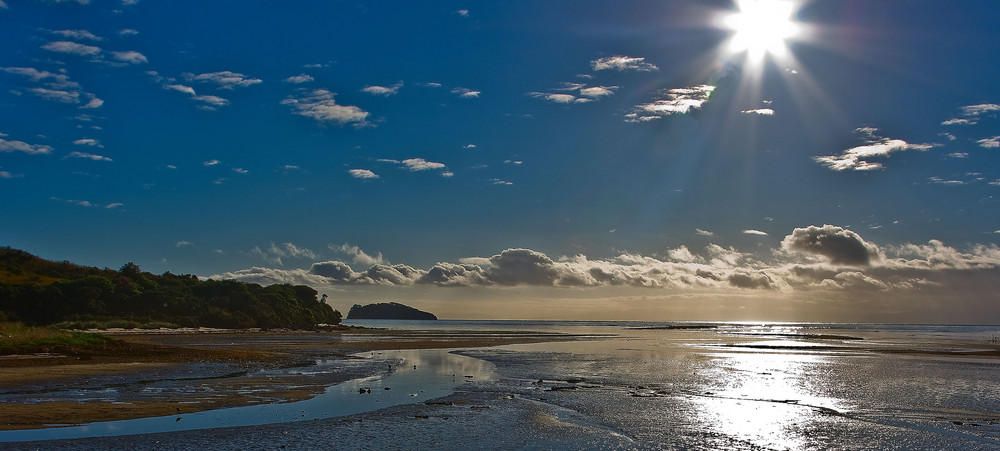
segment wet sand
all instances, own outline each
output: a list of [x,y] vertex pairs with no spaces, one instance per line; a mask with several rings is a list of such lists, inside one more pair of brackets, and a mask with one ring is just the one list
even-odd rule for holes
[[314,397],[331,385],[351,379],[373,375],[347,371],[339,374],[272,371],[314,365],[318,359],[350,359],[352,354],[365,351],[400,349],[467,348],[574,339],[565,335],[529,332],[486,333],[474,332],[389,331],[373,329],[347,328],[328,332],[294,331],[116,331],[113,345],[71,355],[1,356],[0,364],[0,430],[32,429],[42,427],[171,415],[256,404],[297,401]]

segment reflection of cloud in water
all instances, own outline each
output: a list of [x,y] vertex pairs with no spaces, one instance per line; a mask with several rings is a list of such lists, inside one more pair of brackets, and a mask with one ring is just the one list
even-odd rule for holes
[[453,354],[445,352],[423,352],[416,350],[410,351],[386,351],[375,354],[381,357],[387,357],[393,359],[401,358],[403,363],[393,364],[395,371],[402,373],[415,370],[430,369],[437,375],[453,375],[457,377],[474,376],[470,379],[481,380],[486,380],[494,378],[496,368],[494,364],[480,359],[464,358],[455,358]]

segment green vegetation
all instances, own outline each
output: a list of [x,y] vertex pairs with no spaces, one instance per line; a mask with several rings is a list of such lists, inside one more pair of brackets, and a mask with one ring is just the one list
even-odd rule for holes
[[158,276],[144,271],[130,261],[118,270],[85,267],[66,262],[50,262],[21,250],[0,246],[0,321],[19,321],[32,326],[57,324],[62,327],[74,328],[87,326],[106,327],[158,327],[163,326],[241,328],[283,328],[310,329],[319,324],[339,324],[342,314],[317,299],[317,292],[308,286],[278,285],[264,286],[228,280],[202,280],[192,275],[175,275],[168,272]]
[[111,337],[95,333],[70,332],[49,327],[28,327],[21,323],[3,322],[0,326],[0,355],[63,351],[67,349],[91,347],[105,344],[112,341]]

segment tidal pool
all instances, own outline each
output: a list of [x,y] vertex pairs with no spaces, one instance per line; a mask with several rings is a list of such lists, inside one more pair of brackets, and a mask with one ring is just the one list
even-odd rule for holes
[[[81,425],[29,430],[0,431],[0,442],[25,441],[113,436],[292,422],[349,415],[376,410],[395,405],[421,402],[450,394],[461,384],[496,378],[495,367],[490,362],[451,353],[447,350],[405,350],[362,353],[356,356],[384,361],[391,374],[352,380],[331,386],[322,394],[310,399],[296,402],[259,405],[213,410],[189,414],[118,421],[98,422]],[[312,367],[283,370],[301,372],[336,371],[330,361],[320,361]]]

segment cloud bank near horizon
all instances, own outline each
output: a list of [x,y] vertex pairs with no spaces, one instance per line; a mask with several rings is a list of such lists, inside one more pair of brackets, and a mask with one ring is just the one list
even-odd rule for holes
[[520,287],[583,288],[612,287],[633,287],[674,290],[729,290],[763,292],[867,291],[912,290],[947,285],[949,277],[961,273],[994,274],[1000,267],[1000,246],[975,245],[965,253],[934,239],[927,243],[881,247],[865,240],[856,232],[839,226],[825,225],[796,228],[764,257],[711,243],[697,253],[684,246],[669,250],[662,256],[647,256],[624,252],[615,257],[600,259],[579,255],[552,258],[542,252],[521,248],[510,248],[489,257],[464,258],[459,263],[439,262],[426,270],[403,264],[391,264],[382,259],[354,259],[355,264],[370,264],[360,272],[347,263],[336,260],[315,262],[307,269],[289,269],[257,267],[209,276],[214,279],[231,279],[260,284],[289,283],[318,287],[357,286]]

